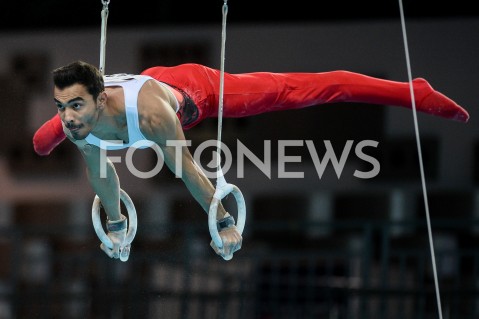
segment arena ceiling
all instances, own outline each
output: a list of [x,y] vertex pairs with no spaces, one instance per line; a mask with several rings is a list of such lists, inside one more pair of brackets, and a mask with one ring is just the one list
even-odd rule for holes
[[[301,22],[305,23],[338,20],[350,20],[399,19],[399,0],[340,0],[318,1],[311,0],[295,1],[251,0],[229,0],[227,3],[229,8],[228,23],[276,23]],[[102,0],[25,0],[12,3],[4,0],[0,8],[0,30],[5,31],[13,30],[70,29],[88,28],[99,26]],[[110,27],[121,26],[132,27],[163,25],[181,25],[221,23],[223,0],[142,0],[138,1],[110,0],[109,5],[110,14],[108,22]],[[406,18],[413,19],[479,17],[479,12],[473,0],[457,0],[450,3],[436,0],[402,0]]]

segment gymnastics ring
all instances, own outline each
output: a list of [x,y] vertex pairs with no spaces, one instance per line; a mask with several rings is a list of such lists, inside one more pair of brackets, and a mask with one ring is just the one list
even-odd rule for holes
[[[120,189],[120,198],[127,210],[128,214],[128,223],[129,225],[127,234],[125,238],[125,246],[120,247],[120,261],[127,261],[130,253],[131,244],[136,234],[137,228],[137,217],[136,210],[134,206],[133,202],[129,196],[124,190]],[[100,208],[101,202],[99,197],[96,194],[92,206],[92,220],[95,231],[101,242],[108,248],[113,249],[113,244],[111,240],[107,235],[103,229],[102,223],[100,217]]]
[[[228,194],[232,193],[236,199],[238,212],[238,218],[236,226],[239,233],[242,234],[244,229],[246,218],[246,206],[244,198],[240,190],[237,186],[230,184],[226,184],[222,186],[217,188],[213,196],[210,206],[208,217],[208,221],[209,231],[213,241],[217,247],[221,249],[223,245],[222,241],[217,228],[217,218],[216,220],[218,206],[222,199]],[[222,257],[226,260],[231,260],[234,254]]]

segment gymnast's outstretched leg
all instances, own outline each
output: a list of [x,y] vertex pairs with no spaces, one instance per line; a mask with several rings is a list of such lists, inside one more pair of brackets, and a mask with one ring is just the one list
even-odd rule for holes
[[[224,73],[224,117],[244,117],[273,111],[302,108],[317,105],[340,102],[353,102],[396,106],[412,108],[409,83],[387,80],[347,71],[333,71],[317,73],[277,73],[261,72],[237,74]],[[200,122],[204,118],[217,116],[218,107],[220,71],[196,64],[184,64],[179,66],[169,67],[154,67],[146,70],[141,74],[147,74],[161,81],[183,90],[191,97],[198,107],[200,114],[196,122]],[[420,78],[413,80],[416,107],[419,111],[453,120],[468,121],[469,114],[452,100],[432,88],[426,80]]]
[[[278,110],[295,109],[324,104],[342,102],[354,102],[405,107],[411,109],[412,107],[409,83],[386,80],[346,71],[333,71],[320,73],[284,73],[280,74],[260,73],[242,74],[225,76],[225,89],[224,106],[225,116],[246,116]],[[432,88],[426,80],[419,78],[413,80],[413,84],[416,106],[418,111],[454,120],[467,121],[469,116],[465,110],[450,99]],[[252,95],[245,99],[245,94]]]

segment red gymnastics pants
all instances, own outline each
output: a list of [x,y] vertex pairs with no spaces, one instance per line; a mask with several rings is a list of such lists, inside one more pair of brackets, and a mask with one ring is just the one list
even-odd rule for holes
[[[324,104],[342,102],[352,102],[396,106],[412,108],[409,83],[386,80],[347,71],[333,71],[318,73],[277,73],[261,72],[238,74],[224,73],[223,117],[245,117],[274,111],[295,109]],[[206,118],[217,116],[218,110],[220,71],[196,64],[183,64],[171,67],[152,67],[141,73],[184,91],[194,102],[198,108],[198,118],[183,129],[189,129]],[[416,109],[422,112],[454,120],[466,122],[470,116],[465,110],[450,99],[432,88],[426,80],[417,77],[413,82]],[[65,137],[59,116],[56,115],[38,129],[33,138],[34,148],[39,155],[48,155]]]

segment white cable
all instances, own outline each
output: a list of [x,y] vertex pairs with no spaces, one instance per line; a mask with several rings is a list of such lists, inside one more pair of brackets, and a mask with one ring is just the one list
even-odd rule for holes
[[[226,31],[226,18],[228,9],[227,4],[227,0],[225,0],[222,8],[223,14],[222,25],[220,75],[219,102],[218,118],[217,147],[216,161],[217,167],[217,174],[216,189],[211,202],[208,214],[208,221],[209,231],[213,241],[218,248],[222,250],[223,244],[217,228],[217,212],[220,201],[229,194],[233,194],[236,200],[238,212],[238,219],[236,225],[237,230],[241,235],[245,226],[246,216],[246,207],[244,198],[241,192],[237,186],[227,183],[225,179],[221,166],[221,149],[222,129],[223,107],[224,85],[224,69],[225,53]],[[226,260],[230,260],[234,255],[233,254],[221,256]]]
[[399,2],[401,19],[402,31],[404,44],[408,75],[412,106],[417,149],[419,158],[419,163],[422,187],[424,202],[428,233],[434,280],[439,318],[442,319],[442,310],[439,286],[435,256],[433,239],[428,200],[425,178],[422,155],[418,124],[412,77],[407,38],[402,0],[398,0]]
[[100,50],[100,56],[99,69],[101,74],[104,75],[105,73],[105,61],[106,43],[107,37],[106,33],[107,29],[107,24],[108,14],[109,12],[108,7],[110,0],[102,0],[103,7],[101,13],[102,22],[101,25],[101,29]]
[[218,119],[217,146],[216,162],[217,166],[217,184],[222,185],[226,184],[223,173],[221,167],[221,156],[222,130],[223,108],[224,84],[224,73],[225,53],[226,31],[226,20],[228,9],[227,0],[225,0],[222,9],[223,13],[222,18],[221,50],[220,65],[220,76],[219,99]]

